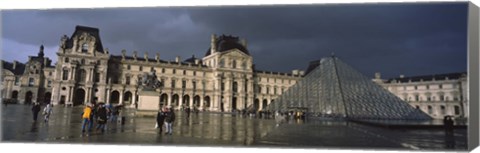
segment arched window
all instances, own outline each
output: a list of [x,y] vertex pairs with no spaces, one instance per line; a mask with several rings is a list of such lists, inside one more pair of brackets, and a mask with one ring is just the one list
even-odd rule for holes
[[84,43],[82,46],[81,52],[82,51],[83,52],[87,52],[88,51],[88,47],[89,47],[87,43]]

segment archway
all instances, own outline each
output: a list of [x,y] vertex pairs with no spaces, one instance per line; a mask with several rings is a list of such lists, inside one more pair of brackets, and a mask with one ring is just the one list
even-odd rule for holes
[[177,94],[174,94],[172,97],[172,101],[171,105],[174,106],[178,105],[179,97]]
[[50,104],[51,102],[51,94],[52,93],[48,92],[46,94],[45,92],[44,99],[44,103],[46,104]]
[[111,92],[110,103],[114,104],[118,104],[119,102],[119,98],[120,100],[119,95],[120,95],[118,91],[114,91],[112,93]]
[[200,107],[200,95],[199,97],[198,95],[194,97],[193,101],[193,105],[196,107]]
[[189,106],[190,99],[189,95],[185,95],[184,94],[183,99],[182,105],[186,107],[187,106]]
[[129,91],[128,91],[124,93],[123,101],[125,101],[122,103],[127,104],[131,104],[132,100],[132,93]]
[[264,110],[268,104],[267,100],[265,98],[262,103],[262,110]]
[[31,104],[32,103],[33,93],[30,91],[28,91],[25,95],[25,104]]
[[84,103],[85,99],[85,90],[84,90],[80,88],[76,90],[75,93],[73,101],[74,106],[75,105],[80,105]]
[[12,93],[12,94],[11,98],[15,100],[17,100],[18,96],[18,91],[14,90]]
[[166,106],[168,99],[168,95],[164,93],[164,95],[163,93],[160,97],[160,104],[159,102],[160,107]]
[[259,99],[255,99],[254,104],[254,110],[258,111],[260,108],[260,106]]
[[210,108],[211,104],[210,103],[210,98],[211,97],[207,96],[205,97],[204,98],[204,107],[209,108]]

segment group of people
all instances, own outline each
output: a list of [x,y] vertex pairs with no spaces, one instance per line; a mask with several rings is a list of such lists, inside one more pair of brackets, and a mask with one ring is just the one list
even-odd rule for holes
[[84,133],[86,128],[88,128],[88,131],[91,132],[94,124],[96,120],[97,125],[96,130],[96,131],[100,130],[103,134],[106,128],[106,124],[110,118],[110,120],[115,123],[120,112],[120,108],[116,108],[111,105],[106,105],[102,103],[96,105],[92,104],[88,103],[83,110],[82,115],[82,121],[83,119],[82,126],[82,133]]
[[172,108],[168,106],[166,107],[160,108],[157,114],[156,121],[156,128],[160,129],[159,130],[160,135],[161,134],[163,130],[163,125],[165,125],[165,134],[168,135],[172,135],[173,132],[172,125],[175,120],[175,114],[173,108]]
[[[47,123],[48,123],[51,113],[52,115],[53,109],[53,105],[49,104],[47,104],[46,107],[45,106],[42,113],[44,116],[44,122]],[[31,110],[32,110],[33,116],[33,121],[36,122],[37,122],[38,115],[41,110],[41,108],[40,103],[34,103]]]

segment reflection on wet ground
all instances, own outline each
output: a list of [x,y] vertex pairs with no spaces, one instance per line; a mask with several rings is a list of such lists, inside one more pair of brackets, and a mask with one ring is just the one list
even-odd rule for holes
[[125,125],[114,122],[109,122],[105,133],[95,131],[85,134],[81,134],[81,107],[67,108],[55,107],[49,123],[41,122],[33,123],[29,106],[21,105],[9,105],[6,109],[2,107],[2,141],[15,142],[60,143],[81,143],[147,145],[183,145],[206,146],[240,146],[310,148],[372,148],[395,149],[446,149],[467,150],[467,134],[465,129],[457,129],[451,134],[446,135],[442,129],[430,129],[426,130],[418,129],[389,129],[342,121],[302,121],[290,120],[277,127],[274,119],[259,119],[248,117],[243,117],[230,114],[204,113],[193,114],[187,119],[182,112],[177,112],[177,118],[174,124],[174,135],[164,135],[155,128],[155,118],[148,118],[134,117],[135,111],[131,109],[125,109],[120,113],[127,118]]

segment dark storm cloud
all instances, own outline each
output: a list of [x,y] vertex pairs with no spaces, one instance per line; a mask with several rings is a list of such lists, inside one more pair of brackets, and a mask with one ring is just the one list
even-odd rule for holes
[[75,25],[99,27],[104,47],[109,47],[113,54],[120,54],[120,49],[126,49],[130,54],[133,50],[148,51],[151,55],[158,50],[163,58],[169,60],[178,55],[184,59],[194,54],[202,58],[209,46],[209,38],[211,33],[234,35],[247,39],[249,50],[258,69],[286,72],[296,69],[305,69],[309,61],[319,59],[333,53],[365,74],[371,76],[376,72],[381,72],[386,77],[394,77],[400,74],[411,75],[444,73],[466,71],[466,31],[467,3],[433,3],[428,4],[381,4],[359,5],[312,5],[290,6],[252,6],[230,7],[139,8],[71,10],[27,11],[9,11],[3,14],[4,24],[4,33],[3,38],[27,44],[37,44],[44,43],[49,46],[58,46],[59,37],[64,34],[70,35]]

